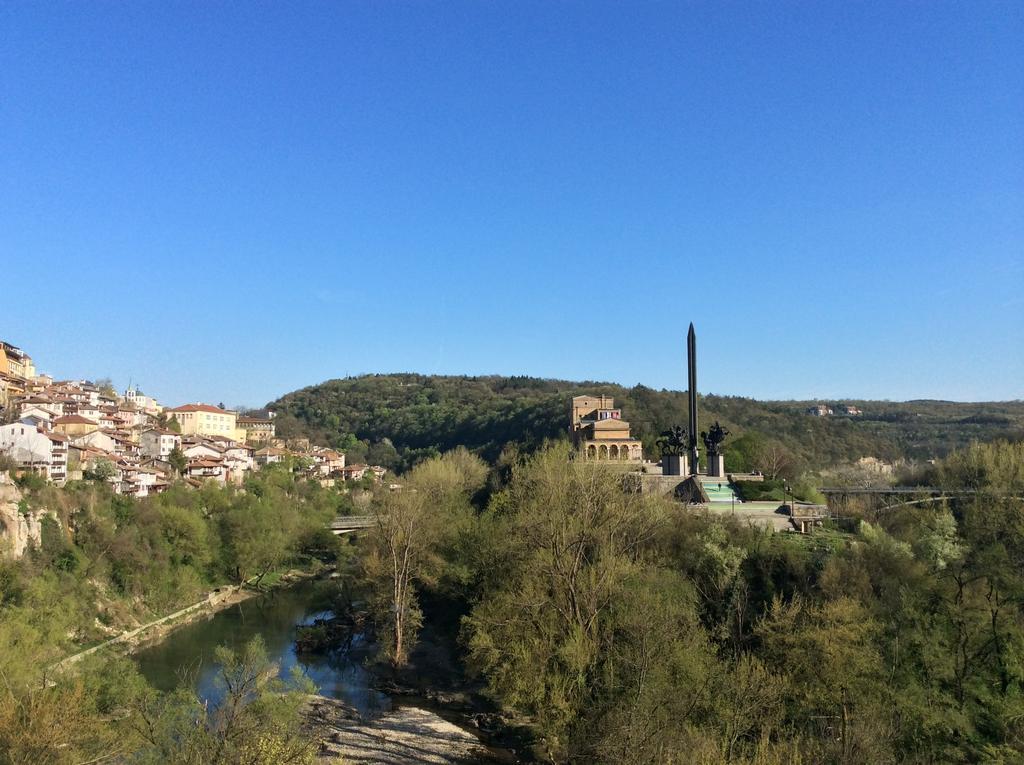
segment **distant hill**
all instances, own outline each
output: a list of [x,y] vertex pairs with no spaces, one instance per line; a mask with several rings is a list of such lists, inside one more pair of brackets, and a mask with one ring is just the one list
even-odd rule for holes
[[[278,432],[284,436],[304,436],[348,450],[352,458],[386,462],[398,468],[425,455],[463,445],[493,460],[508,443],[528,452],[544,442],[566,436],[571,396],[587,393],[612,395],[649,455],[654,455],[657,435],[672,424],[686,424],[686,400],[684,392],[651,389],[640,385],[630,388],[602,382],[578,382],[524,377],[381,374],[332,380],[287,394],[267,406],[278,413]],[[815,417],[805,412],[815,401],[759,401],[747,398],[707,395],[698,399],[702,430],[717,419],[731,431],[732,454],[726,453],[733,470],[749,468],[753,452],[769,446],[785,453],[787,461],[800,469],[818,469],[870,455],[884,460],[937,458],[973,440],[1016,439],[1024,437],[1024,402],[964,403],[928,400],[903,402],[848,400],[837,402],[858,407],[862,415]]]

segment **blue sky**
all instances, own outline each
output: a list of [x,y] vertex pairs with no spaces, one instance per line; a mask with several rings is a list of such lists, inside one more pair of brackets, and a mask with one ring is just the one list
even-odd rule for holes
[[1024,398],[1024,52],[1024,4],[972,2],[658,3],[518,2],[122,3],[8,2],[0,5],[0,336],[32,352],[41,368],[59,376],[111,377],[122,387],[130,379],[168,403],[195,400],[258,405],[292,389],[347,374],[396,371],[523,374],[684,388],[685,327],[698,326],[702,391],[777,399],[816,397],[1006,399]]

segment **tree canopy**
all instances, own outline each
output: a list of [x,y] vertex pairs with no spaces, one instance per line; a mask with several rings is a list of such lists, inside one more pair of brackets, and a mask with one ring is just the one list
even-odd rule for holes
[[[341,378],[292,392],[267,406],[277,413],[277,430],[283,436],[306,436],[348,451],[351,461],[378,460],[396,470],[463,445],[492,462],[508,444],[532,452],[548,441],[567,437],[570,399],[577,394],[611,394],[649,455],[657,457],[656,437],[673,424],[686,424],[686,394],[678,391],[656,390],[640,385],[630,388],[603,382],[575,382],[525,377],[482,377],[390,374]],[[731,470],[761,469],[764,473],[794,475],[869,456],[887,460],[940,457],[975,440],[985,441],[1024,434],[1024,402],[991,403],[846,401],[864,412],[858,416],[813,417],[807,414],[808,401],[761,402],[749,398],[703,395],[699,399],[699,412],[704,429],[717,419],[733,434],[726,442],[726,462]]]

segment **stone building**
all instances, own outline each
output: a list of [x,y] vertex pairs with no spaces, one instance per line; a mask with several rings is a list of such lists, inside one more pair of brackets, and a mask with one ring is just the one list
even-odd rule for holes
[[570,434],[577,453],[587,459],[622,462],[642,462],[642,446],[639,439],[631,437],[629,423],[621,418],[621,410],[614,407],[614,399],[609,396],[577,396],[572,398]]
[[266,417],[254,416],[239,416],[237,419],[237,427],[245,431],[245,443],[265,443],[270,441],[275,438],[275,425],[271,416]]

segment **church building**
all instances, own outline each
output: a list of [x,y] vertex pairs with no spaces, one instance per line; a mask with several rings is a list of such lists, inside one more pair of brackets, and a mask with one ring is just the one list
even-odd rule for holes
[[577,396],[572,398],[570,434],[577,453],[587,459],[623,462],[642,462],[642,446],[640,440],[630,437],[630,424],[621,418],[621,410],[614,407],[614,399],[609,396]]

